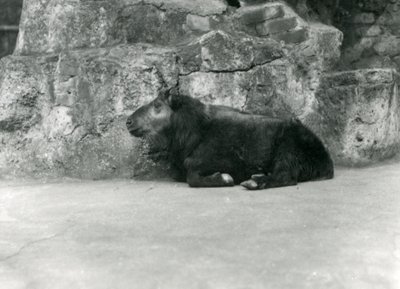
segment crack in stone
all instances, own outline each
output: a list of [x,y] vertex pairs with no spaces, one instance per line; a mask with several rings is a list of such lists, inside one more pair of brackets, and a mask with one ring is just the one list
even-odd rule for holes
[[167,10],[168,9],[164,8],[164,3],[162,3],[159,5],[158,5],[154,3],[149,3],[144,0],[141,0],[143,1],[137,3],[126,6],[125,7],[143,6],[145,5],[154,7],[155,8],[158,10],[163,11],[161,12],[166,12]]
[[362,118],[363,117],[358,116],[353,120],[357,123],[360,124],[373,125],[377,123],[377,121],[376,120],[372,121],[367,121]]
[[251,63],[250,67],[244,68],[229,69],[223,70],[224,69],[219,70],[215,70],[211,69],[203,71],[201,70],[197,70],[191,71],[187,73],[179,73],[179,77],[184,76],[188,76],[194,73],[200,72],[205,73],[214,73],[216,74],[221,73],[230,74],[228,73],[245,72],[249,72],[254,69],[265,65],[281,58],[281,57],[275,59],[266,61],[261,63]]
[[68,231],[77,225],[73,224],[62,230],[61,231],[50,236],[31,241],[28,242],[18,249],[16,252],[9,255],[1,259],[0,258],[0,262],[6,262],[12,259],[13,258],[18,257],[23,251],[32,246],[39,243],[54,239],[63,235]]
[[[211,70],[203,71],[199,70],[191,71],[187,73],[180,73],[179,72],[177,86],[179,90],[180,82],[180,78],[186,76],[188,76],[194,73],[202,72],[203,73],[224,74],[230,74],[240,72],[246,73],[250,71],[259,67],[262,67],[267,64],[273,62],[282,58],[283,57],[278,57],[278,58],[259,63],[256,63],[252,62],[250,66],[247,68],[240,69],[240,68],[232,70]],[[245,94],[245,98],[242,105],[240,107],[242,111],[244,111],[249,99],[249,89],[246,89],[247,93]]]
[[82,126],[83,125],[78,124],[75,126],[74,127],[71,131],[72,132],[68,132],[70,133],[63,135],[65,136],[69,136],[73,135],[76,130]]

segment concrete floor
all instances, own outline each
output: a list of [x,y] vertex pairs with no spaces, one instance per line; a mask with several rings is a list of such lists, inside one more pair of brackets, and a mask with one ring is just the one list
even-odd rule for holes
[[334,180],[301,184],[297,186],[260,191],[246,191],[240,187],[211,189],[190,189],[184,184],[169,182],[138,182],[126,180],[98,181],[80,181],[66,180],[48,183],[33,181],[0,181],[0,289],[28,288],[41,289],[73,288],[146,289],[166,288],[177,289],[215,289],[344,288],[400,288],[400,164],[392,164],[366,169],[338,169]]

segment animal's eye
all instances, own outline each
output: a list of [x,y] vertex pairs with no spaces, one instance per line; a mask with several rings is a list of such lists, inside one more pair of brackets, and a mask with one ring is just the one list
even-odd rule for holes
[[160,111],[162,104],[159,102],[154,102],[153,107],[154,105],[154,108],[158,111]]

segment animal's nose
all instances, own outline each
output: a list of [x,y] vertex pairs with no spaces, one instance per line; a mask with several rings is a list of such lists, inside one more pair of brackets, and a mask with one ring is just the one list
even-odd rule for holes
[[126,122],[127,127],[131,127],[134,123],[132,119],[130,118],[128,118]]

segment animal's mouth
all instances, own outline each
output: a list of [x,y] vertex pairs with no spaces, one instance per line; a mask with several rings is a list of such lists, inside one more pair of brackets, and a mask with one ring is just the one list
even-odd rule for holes
[[143,129],[139,128],[132,128],[134,129],[129,129],[130,134],[136,137],[142,137],[146,135],[147,133],[147,131]]

